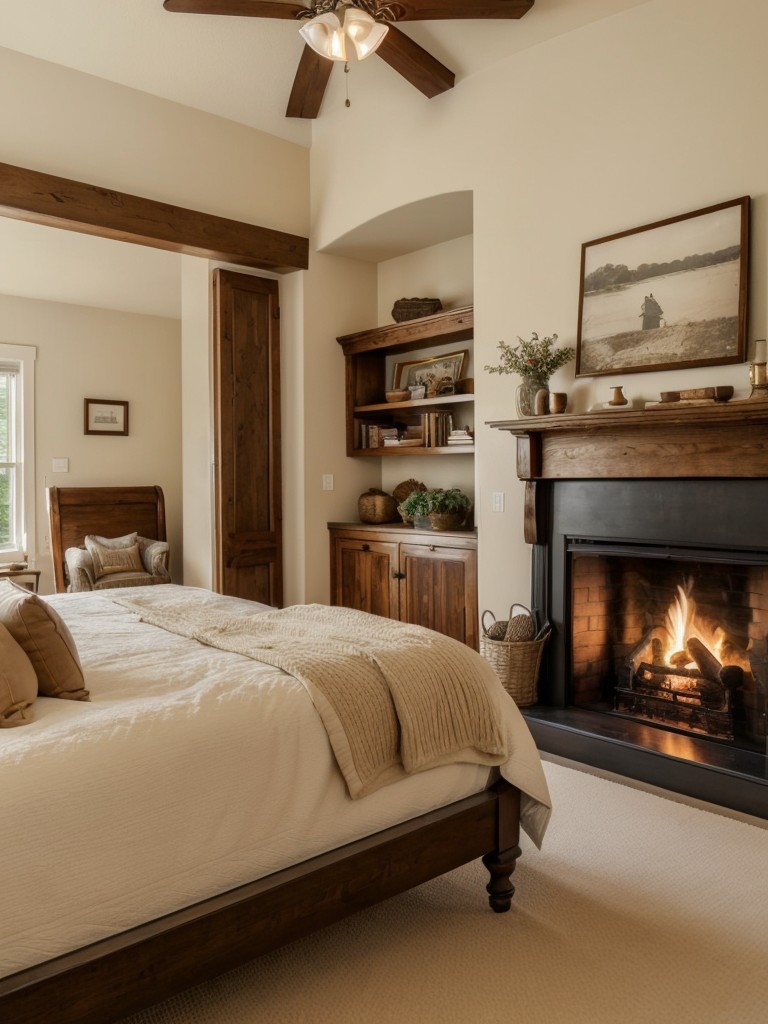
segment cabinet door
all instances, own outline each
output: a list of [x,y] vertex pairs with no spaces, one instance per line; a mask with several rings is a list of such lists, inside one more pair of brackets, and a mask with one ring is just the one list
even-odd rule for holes
[[402,544],[400,552],[400,571],[405,574],[401,582],[400,619],[404,621],[425,626],[452,637],[476,649],[478,645],[477,628],[477,566],[476,551],[437,544]]
[[394,543],[369,541],[341,537],[334,540],[334,568],[332,584],[332,604],[357,609],[390,618],[398,619],[398,580],[395,574],[397,570],[398,545]]

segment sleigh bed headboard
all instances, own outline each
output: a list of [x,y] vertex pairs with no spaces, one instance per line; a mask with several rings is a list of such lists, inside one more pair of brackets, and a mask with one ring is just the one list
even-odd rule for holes
[[160,486],[115,487],[48,488],[48,503],[55,585],[57,593],[66,591],[64,553],[67,548],[83,546],[85,535],[94,534],[106,537],[116,537],[135,532],[144,537],[162,541],[166,540],[164,497]]

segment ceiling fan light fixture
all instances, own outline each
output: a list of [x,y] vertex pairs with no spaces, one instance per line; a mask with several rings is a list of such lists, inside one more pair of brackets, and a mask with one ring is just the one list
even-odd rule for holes
[[341,22],[335,13],[329,12],[319,15],[300,27],[299,33],[308,45],[321,56],[337,61],[346,61],[345,33]]
[[354,46],[358,60],[362,60],[375,52],[382,42],[388,31],[388,26],[374,20],[372,16],[365,11],[355,7],[348,7],[345,14],[344,30]]

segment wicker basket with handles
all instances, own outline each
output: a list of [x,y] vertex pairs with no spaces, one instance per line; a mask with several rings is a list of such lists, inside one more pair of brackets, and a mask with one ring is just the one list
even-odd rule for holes
[[546,628],[535,637],[535,624],[533,614],[524,606],[516,604],[511,607],[508,620],[495,621],[486,624],[487,617],[493,618],[492,612],[484,612],[481,621],[484,630],[480,638],[480,652],[493,667],[507,692],[519,706],[529,706],[535,704],[537,699],[537,687],[541,660],[545,646],[550,634],[550,629]]
[[399,521],[400,517],[396,501],[392,495],[372,487],[368,492],[361,494],[358,500],[358,514],[362,523],[381,524]]

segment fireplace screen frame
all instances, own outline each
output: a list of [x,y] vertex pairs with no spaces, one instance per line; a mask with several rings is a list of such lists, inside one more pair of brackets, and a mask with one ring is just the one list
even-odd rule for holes
[[[541,505],[543,542],[533,545],[531,603],[540,615],[549,617],[554,629],[545,657],[539,687],[539,707],[574,709],[571,678],[569,549],[577,542],[596,546],[604,545],[612,551],[633,550],[656,551],[659,558],[676,556],[703,561],[710,557],[739,564],[768,564],[768,533],[763,510],[768,506],[768,479],[703,479],[646,478],[640,479],[597,479],[548,481]],[[760,757],[768,756],[768,747],[759,751]]]

